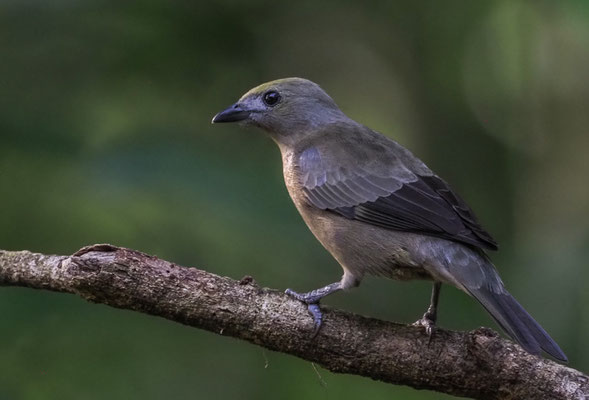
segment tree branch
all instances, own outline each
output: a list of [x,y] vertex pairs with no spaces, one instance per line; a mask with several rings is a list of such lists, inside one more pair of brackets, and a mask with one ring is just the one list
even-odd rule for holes
[[272,350],[294,355],[319,364],[333,372],[355,374],[386,382],[480,399],[589,399],[589,377],[575,370],[529,354],[513,343],[484,328],[469,332],[457,332],[437,329],[431,344],[421,328],[381,321],[323,307],[325,322],[318,336],[312,337],[312,320],[303,304],[279,292],[259,287],[250,277],[237,281],[193,268],[186,268],[133,250],[106,245],[95,245],[82,249],[71,256],[42,255],[25,251],[18,252],[0,251],[0,285],[28,287],[76,294],[90,301],[158,316],[184,324],[245,340]]

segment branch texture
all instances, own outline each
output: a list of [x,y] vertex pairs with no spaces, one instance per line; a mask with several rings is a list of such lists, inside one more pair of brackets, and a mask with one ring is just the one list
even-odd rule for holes
[[386,382],[479,399],[589,399],[589,377],[578,371],[529,354],[513,343],[484,328],[469,332],[456,332],[438,328],[430,344],[421,328],[381,321],[323,307],[325,321],[319,334],[312,338],[312,320],[303,304],[277,291],[259,287],[250,277],[237,281],[194,268],[186,268],[133,250],[106,245],[94,245],[82,249],[71,256],[44,255],[23,251],[18,252],[0,251],[0,285],[28,287],[76,294],[90,301],[162,317],[180,323],[245,340],[272,350],[290,354],[319,364],[333,372],[355,374]]

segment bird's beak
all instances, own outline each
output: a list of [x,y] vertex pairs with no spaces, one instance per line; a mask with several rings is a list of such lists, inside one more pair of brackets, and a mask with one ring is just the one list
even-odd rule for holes
[[233,122],[242,121],[246,119],[250,116],[251,111],[247,110],[240,104],[237,103],[220,112],[215,115],[212,120],[212,123],[216,123]]

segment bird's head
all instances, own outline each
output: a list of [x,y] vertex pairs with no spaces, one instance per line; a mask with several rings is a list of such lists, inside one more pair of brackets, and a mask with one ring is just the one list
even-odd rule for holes
[[340,121],[347,118],[339,109],[334,101],[316,84],[308,80],[300,78],[286,78],[265,83],[252,89],[243,95],[237,102],[213,117],[212,123],[231,122],[239,122],[260,127],[269,133],[277,142],[282,143],[290,142],[300,136],[316,130],[320,126],[334,122]]

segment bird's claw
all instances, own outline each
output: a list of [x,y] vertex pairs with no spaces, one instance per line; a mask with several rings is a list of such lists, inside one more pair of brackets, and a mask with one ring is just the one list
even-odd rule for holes
[[421,319],[420,319],[412,324],[414,326],[420,326],[424,328],[425,332],[428,336],[429,340],[428,339],[428,344],[430,343],[434,335],[436,327],[436,322],[435,317],[426,312]]
[[318,303],[314,303],[312,304],[308,304],[308,310],[311,314],[313,318],[314,328],[314,329],[312,337],[315,338],[318,334],[322,324],[323,318],[323,316]]
[[322,325],[323,317],[319,304],[319,298],[316,298],[316,296],[309,295],[308,293],[300,293],[296,292],[291,289],[286,289],[285,294],[286,294],[306,304],[309,312],[313,316],[314,329],[312,337],[316,337]]
[[297,292],[289,288],[288,288],[285,290],[285,294],[298,300],[303,301],[302,298],[303,296]]

